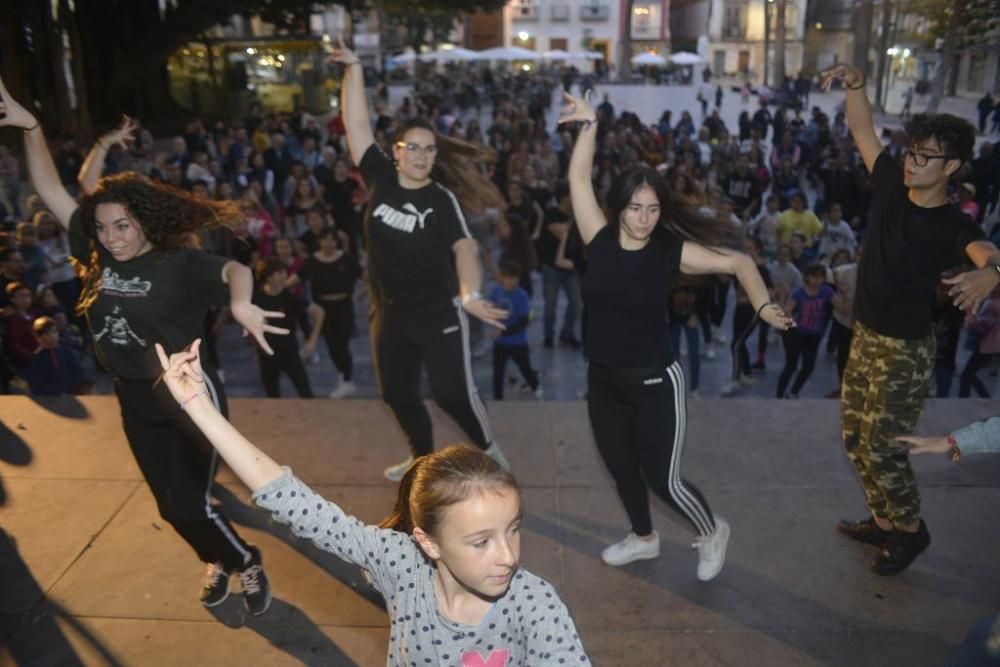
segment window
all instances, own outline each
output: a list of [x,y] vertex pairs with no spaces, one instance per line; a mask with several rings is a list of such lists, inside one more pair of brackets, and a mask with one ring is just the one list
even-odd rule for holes
[[725,11],[722,32],[723,38],[741,38],[745,35],[746,29],[746,6],[726,6]]

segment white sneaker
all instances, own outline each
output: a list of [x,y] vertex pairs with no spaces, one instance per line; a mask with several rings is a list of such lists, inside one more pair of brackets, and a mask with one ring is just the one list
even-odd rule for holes
[[705,359],[712,360],[716,359],[716,351],[712,345],[707,345],[704,353]]
[[723,397],[727,397],[732,396],[740,392],[741,385],[737,382],[728,382],[721,388],[720,395]]
[[329,395],[330,398],[335,399],[345,398],[356,393],[357,388],[353,381],[342,381],[336,389],[332,391]]
[[310,358],[309,357],[309,362],[311,365],[315,365],[319,364],[321,360],[318,352],[314,352]]
[[749,375],[742,375],[740,378],[740,384],[743,386],[753,386],[756,382],[755,378]]
[[415,460],[412,455],[403,461],[388,467],[384,471],[384,475],[388,481],[399,482]]
[[511,470],[511,466],[504,456],[497,444],[494,441],[485,451],[485,453],[496,461],[504,470],[509,471]]
[[654,529],[652,535],[653,539],[649,540],[638,537],[635,533],[631,532],[620,542],[610,545],[602,551],[601,558],[604,563],[614,566],[621,566],[637,560],[658,558],[660,550],[660,540],[658,534]]
[[540,401],[544,399],[544,390],[540,384],[533,392],[535,399]]
[[711,535],[698,537],[692,545],[692,548],[697,548],[699,555],[699,563],[697,571],[697,578],[701,581],[710,581],[722,571],[725,561],[726,550],[731,531],[728,522],[716,515],[715,519],[716,529]]
[[727,339],[725,334],[718,330],[714,334],[714,338],[715,342],[722,344],[726,343]]

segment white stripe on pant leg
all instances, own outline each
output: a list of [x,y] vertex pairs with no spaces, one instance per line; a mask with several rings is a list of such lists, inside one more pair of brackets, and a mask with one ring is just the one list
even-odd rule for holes
[[683,375],[681,373],[678,362],[674,362],[667,370],[673,386],[675,410],[675,421],[674,440],[668,476],[668,486],[671,495],[679,505],[684,508],[697,529],[700,535],[710,535],[713,531],[713,523],[700,502],[689,491],[680,480],[679,469],[685,435],[686,419]]
[[484,406],[478,395],[471,368],[471,356],[468,319],[464,309],[457,299],[455,303],[458,314],[461,330],[462,346],[467,395],[471,406],[486,440],[487,447],[495,443],[490,429],[489,420]]
[[[218,451],[212,446],[209,474],[204,496],[206,516],[213,521],[220,531],[243,557],[244,563],[248,563],[253,556],[247,549],[243,547],[240,541],[214,509],[211,494],[218,463]],[[203,374],[212,402],[221,413],[221,403],[216,389],[207,373]]]
[[675,411],[676,415],[674,445],[671,460],[668,483],[671,494],[679,504],[688,509],[688,513],[700,534],[705,535],[712,534],[714,527],[710,515],[700,501],[691,493],[680,479],[679,471],[686,431],[686,416],[683,374],[679,365],[676,361],[668,370],[674,390]]

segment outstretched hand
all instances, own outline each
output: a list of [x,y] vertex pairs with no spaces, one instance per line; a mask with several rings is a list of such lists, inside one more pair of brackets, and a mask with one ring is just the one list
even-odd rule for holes
[[135,140],[135,134],[139,126],[138,122],[126,115],[123,115],[118,127],[108,132],[101,136],[101,142],[105,148],[109,149],[114,145],[118,145],[126,151],[130,149],[131,145]]
[[591,123],[596,121],[596,114],[587,101],[591,92],[589,90],[584,98],[575,97],[566,92],[563,93],[563,97],[564,103],[558,119],[558,124],[563,124],[568,122],[579,121]]
[[337,45],[332,48],[331,59],[336,62],[339,62],[345,65],[351,65],[360,62],[360,60],[354,52],[346,46],[342,36],[337,39]]
[[779,305],[773,303],[764,307],[760,313],[760,319],[775,328],[781,331],[786,331],[796,326],[794,319],[785,313]]
[[819,73],[819,78],[820,86],[825,92],[829,92],[834,82],[841,80],[846,87],[852,88],[856,87],[863,82],[864,78],[863,73],[856,68],[845,63],[838,63],[838,64],[826,69]]
[[[909,452],[912,454],[937,453],[946,453],[951,449],[946,436],[934,437],[923,437],[908,435],[906,436],[899,436],[895,438],[896,441],[910,446]],[[954,454],[952,459],[955,460]]]
[[4,85],[2,79],[0,79],[0,127],[8,126],[24,129],[33,128],[37,123],[37,119],[12,97]]
[[985,268],[964,272],[952,278],[941,279],[944,283],[952,286],[948,292],[949,296],[954,297],[954,304],[957,308],[975,313],[997,285],[1000,275],[994,267],[986,267]]
[[187,406],[191,402],[199,400],[212,403],[207,393],[207,386],[200,362],[200,339],[196,339],[186,350],[168,356],[161,344],[155,343],[155,349],[163,371],[162,379],[174,398],[183,406]]
[[489,301],[481,298],[479,299],[472,299],[463,303],[463,308],[470,314],[478,318],[488,324],[502,330],[506,328],[502,323],[509,315],[509,311],[504,310],[497,307]]
[[250,302],[232,304],[231,311],[234,319],[244,327],[243,336],[252,335],[261,349],[272,357],[274,352],[265,339],[265,333],[284,335],[289,334],[289,329],[278,327],[268,324],[267,318],[282,318],[286,315],[279,311],[265,311]]

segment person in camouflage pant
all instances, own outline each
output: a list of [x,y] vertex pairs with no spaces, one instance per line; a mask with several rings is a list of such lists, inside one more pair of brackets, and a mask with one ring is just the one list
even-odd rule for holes
[[841,430],[847,453],[863,484],[867,505],[875,517],[898,523],[911,524],[919,519],[920,498],[905,446],[895,441],[893,437],[914,431],[933,372],[936,345],[933,336],[915,340],[899,339],[880,335],[860,323],[856,323],[848,362],[843,379],[841,402]]
[[857,287],[853,305],[855,329],[841,391],[841,425],[845,449],[862,482],[870,515],[861,520],[840,520],[837,528],[851,539],[879,548],[869,567],[876,574],[886,576],[902,573],[931,543],[926,523],[920,517],[920,497],[905,447],[893,437],[910,433],[916,426],[933,371],[935,351],[932,323],[934,296],[942,272],[970,261],[978,268],[944,280],[957,308],[974,310],[1000,283],[1000,250],[986,239],[983,230],[948,200],[948,184],[974,152],[976,130],[964,119],[946,114],[919,114],[909,121],[905,129],[909,143],[900,162],[885,150],[875,128],[862,71],[841,62],[820,75],[827,91],[834,80],[841,80],[847,90],[847,119],[854,143],[869,173],[872,192],[862,255],[858,262]]

